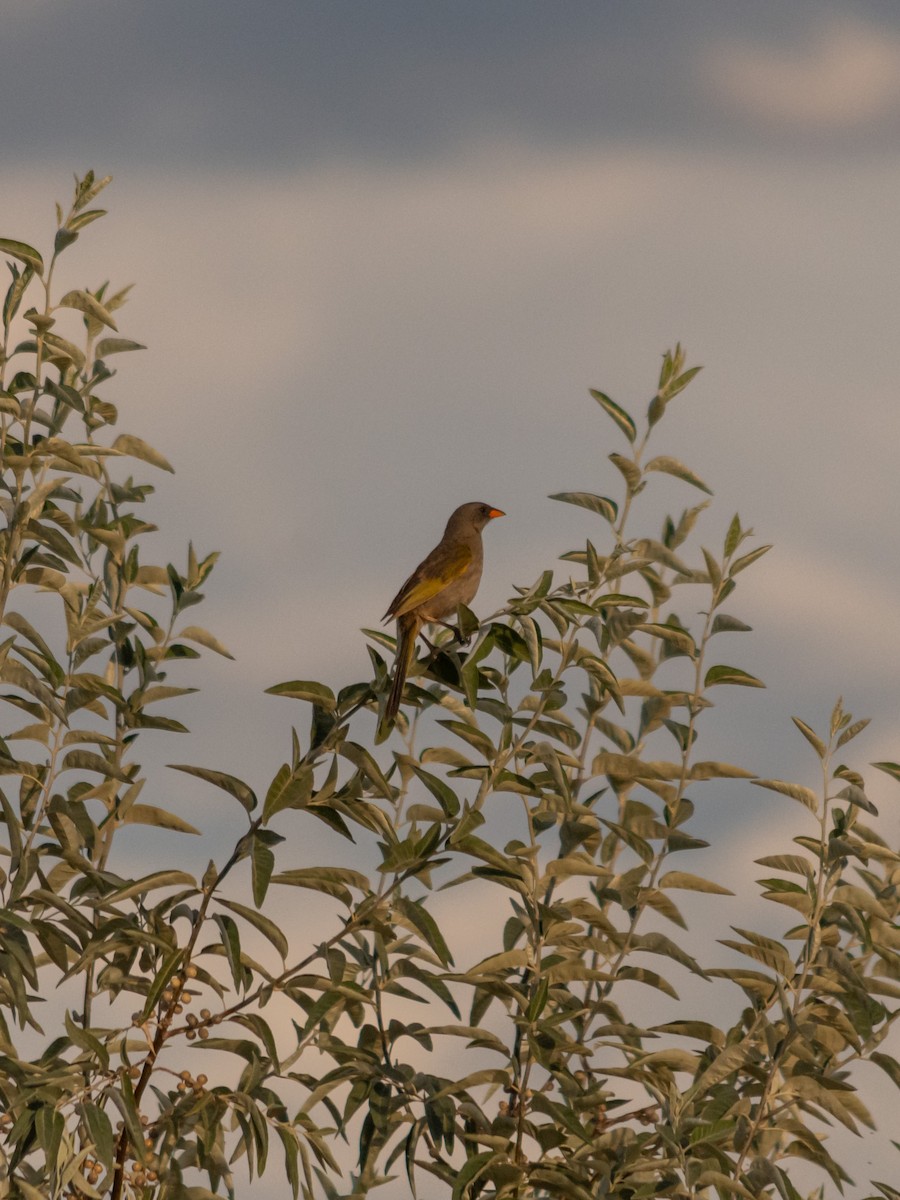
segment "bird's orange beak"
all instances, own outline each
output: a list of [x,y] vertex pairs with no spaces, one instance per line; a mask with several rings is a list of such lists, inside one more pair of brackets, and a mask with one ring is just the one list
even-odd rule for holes
[[492,519],[507,515],[503,511],[495,508],[491,508],[489,512],[489,517]]

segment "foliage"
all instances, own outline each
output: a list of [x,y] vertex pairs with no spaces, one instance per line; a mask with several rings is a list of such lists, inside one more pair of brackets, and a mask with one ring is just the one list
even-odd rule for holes
[[[53,281],[59,257],[103,211],[89,207],[109,181],[86,175],[59,224],[49,261],[23,242],[0,241],[10,265],[0,376],[3,531],[0,770],[6,868],[0,877],[0,1151],[4,1196],[202,1197],[233,1188],[232,1169],[285,1171],[294,1196],[441,1195],[452,1197],[776,1197],[797,1200],[796,1163],[812,1164],[836,1188],[849,1177],[822,1137],[834,1121],[855,1131],[875,1125],[853,1083],[866,1059],[900,1085],[900,1063],[886,1051],[898,999],[898,855],[879,834],[862,776],[839,758],[864,725],[837,706],[823,734],[796,722],[819,762],[820,786],[757,778],[753,782],[801,804],[802,830],[787,851],[761,858],[763,897],[791,911],[783,938],[741,928],[721,943],[735,952],[726,965],[705,965],[685,949],[678,893],[727,894],[722,884],[680,868],[678,854],[702,848],[691,797],[700,787],[751,773],[695,753],[705,711],[726,687],[763,685],[717,652],[724,636],[748,629],[727,608],[742,572],[765,552],[735,516],[719,552],[693,549],[694,527],[708,500],[664,520],[659,537],[634,530],[638,498],[661,472],[708,493],[701,479],[670,455],[647,457],[649,440],[693,375],[679,346],[664,356],[658,387],[641,425],[604,393],[591,394],[625,441],[610,458],[622,478],[619,498],[569,491],[552,497],[595,514],[597,537],[563,556],[573,574],[557,583],[548,569],[483,623],[461,612],[468,648],[446,634],[412,671],[394,745],[374,746],[394,639],[370,631],[373,678],[335,692],[319,681],[290,681],[269,690],[311,708],[310,726],[259,798],[248,783],[208,767],[179,767],[227,794],[247,823],[231,853],[199,876],[170,868],[133,878],[117,850],[124,825],[154,825],[186,838],[198,832],[180,815],[140,802],[142,731],[184,729],[156,707],[193,689],[168,680],[203,648],[226,653],[210,632],[185,621],[217,559],[189,551],[185,571],[143,562],[144,508],[154,488],[124,473],[133,460],[169,470],[165,458],[133,434],[116,435],[110,357],[141,347],[119,334],[115,319],[129,289],[72,290],[55,300]],[[454,953],[436,915],[440,890],[452,888],[471,911],[503,911],[496,945],[476,963],[464,943]],[[642,1024],[639,992],[675,998],[673,978],[702,980],[722,1021],[680,1005],[677,1019]],[[332,912],[308,928],[286,928],[273,884],[316,893]],[[324,867],[304,826],[315,822],[356,843],[339,864]],[[900,1195],[888,1182],[871,1184],[888,1200]],[[81,334],[62,335],[66,319],[81,321]]]

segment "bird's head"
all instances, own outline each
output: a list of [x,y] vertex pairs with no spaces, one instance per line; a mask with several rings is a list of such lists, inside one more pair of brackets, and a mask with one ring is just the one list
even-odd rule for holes
[[503,511],[483,502],[469,502],[458,507],[451,516],[447,526],[447,533],[452,534],[466,532],[472,529],[480,532],[491,520],[506,515]]

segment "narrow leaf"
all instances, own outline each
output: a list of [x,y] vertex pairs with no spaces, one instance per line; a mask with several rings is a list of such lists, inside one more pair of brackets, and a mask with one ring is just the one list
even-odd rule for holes
[[726,684],[762,688],[766,686],[761,680],[738,668],[721,664],[712,667],[707,671],[704,683],[706,687]]
[[93,902],[96,906],[104,907],[114,905],[131,898],[159,888],[186,885],[196,888],[196,881],[192,875],[180,870],[162,870],[150,874],[104,896],[100,899]]
[[873,815],[878,815],[878,810],[874,804],[868,799],[863,789],[854,784],[849,784],[837,794],[837,799],[843,800],[852,805],[856,806]]
[[144,804],[133,804],[121,820],[122,825],[135,824],[150,826],[187,834],[199,835],[200,831],[181,817],[155,806]]
[[117,332],[117,327],[112,316],[102,304],[93,296],[84,290],[76,289],[66,293],[58,303],[57,307],[67,307],[81,311],[111,329]]
[[267,694],[310,702],[331,711],[335,708],[336,702],[333,691],[324,684],[312,681],[295,680],[278,684],[266,689]]
[[774,791],[798,801],[814,813],[818,810],[818,799],[815,793],[808,787],[774,779],[754,779],[750,781],[755,785]]
[[875,762],[871,764],[875,768],[889,775],[900,783],[900,764],[894,762],[884,761],[882,762]]
[[762,546],[734,561],[731,566],[730,571],[732,577],[756,561],[770,550],[772,546],[768,544]]
[[669,871],[659,879],[659,887],[681,889],[720,895],[735,895],[732,891],[725,887],[699,876],[683,871]]
[[121,434],[114,440],[112,448],[121,454],[136,458],[149,463],[163,470],[174,473],[174,469],[167,459],[142,439],[130,434]]
[[636,427],[635,423],[628,413],[605,394],[595,389],[590,389],[590,394],[601,406],[617,425],[632,445],[636,439]]
[[826,752],[826,748],[824,743],[806,723],[796,717],[791,717],[793,722],[814,749],[820,759],[824,759]]
[[176,637],[193,641],[229,659],[235,657],[210,632],[198,626],[188,626],[180,631]]
[[645,470],[662,472],[681,479],[709,495],[713,494],[711,490],[701,479],[678,460],[665,454],[652,459],[645,464]]
[[268,939],[276,949],[282,959],[286,958],[289,951],[289,945],[287,937],[276,923],[257,910],[244,905],[236,901],[217,897],[217,901],[245,920]]
[[0,237],[0,252],[6,253],[33,268],[39,276],[43,276],[44,266],[42,258],[38,251],[26,243]]
[[585,492],[564,492],[549,495],[549,498],[584,508],[599,514],[611,524],[616,520],[618,511],[616,504],[609,498]]
[[170,768],[195,776],[224,790],[238,800],[248,813],[252,812],[257,803],[257,799],[250,787],[234,776],[216,770],[180,764],[168,764]]
[[714,619],[711,629],[712,634],[723,632],[740,632],[751,631],[752,627],[735,617],[723,613],[717,615]]
[[144,345],[130,339],[118,337],[108,337],[97,342],[94,349],[95,357],[104,358],[113,354],[146,349]]

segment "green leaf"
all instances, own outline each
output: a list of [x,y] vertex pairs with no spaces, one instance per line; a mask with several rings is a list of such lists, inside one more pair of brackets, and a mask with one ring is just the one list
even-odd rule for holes
[[44,267],[43,260],[39,252],[28,244],[10,239],[0,238],[0,251],[8,254],[31,267],[39,276],[43,276]]
[[738,668],[721,664],[712,667],[707,671],[704,683],[705,687],[726,684],[762,688],[766,686],[761,680]]
[[[489,737],[480,729],[461,721],[451,720],[441,720],[437,723],[442,726],[482,754],[489,761],[493,760],[496,750]],[[424,753],[421,760],[428,761]]]
[[[48,357],[56,363],[59,359],[67,360],[73,364],[78,371],[82,370],[85,364],[84,355],[80,348],[73,343],[56,334],[49,332],[44,332],[44,344],[49,348]],[[61,443],[56,448],[62,457],[76,461],[79,457],[76,449]],[[33,318],[37,320],[39,315],[30,310],[24,314],[26,320]],[[81,464],[84,470],[84,459]],[[84,446],[77,448],[84,450]]]
[[209,649],[226,658],[233,660],[234,656],[230,653],[224,645],[209,632],[201,627],[192,625],[184,628],[174,636],[195,642]]
[[814,749],[820,759],[824,759],[826,755],[826,747],[824,743],[806,723],[796,717],[791,717],[793,722]]
[[108,1172],[112,1168],[115,1145],[112,1125],[109,1118],[103,1109],[93,1103],[85,1103],[80,1106],[80,1111],[86,1123],[89,1135],[93,1144],[96,1157]]
[[504,1157],[493,1151],[487,1151],[468,1157],[454,1177],[451,1200],[465,1200],[472,1194],[470,1187],[484,1172],[494,1160],[502,1161]]
[[712,1187],[716,1187],[720,1194],[724,1192],[748,1200],[758,1200],[759,1192],[751,1192],[746,1186],[720,1171],[708,1167],[696,1180],[695,1187],[706,1189]]
[[[13,276],[13,280],[9,287],[4,300],[2,314],[2,322],[4,326],[8,327],[18,311],[25,293],[34,275],[34,269],[28,266],[20,273],[9,263]],[[11,394],[5,392],[1,394],[8,400],[12,400]]]
[[283,960],[287,957],[289,950],[288,939],[277,924],[256,909],[246,906],[235,901],[217,897],[218,902],[245,920],[268,939],[276,949]]
[[394,790],[383,774],[378,764],[370,753],[362,746],[354,742],[346,741],[340,745],[339,754],[355,765],[367,778],[381,797],[391,801],[394,797]]
[[723,886],[699,876],[683,871],[669,871],[660,878],[658,884],[659,888],[668,888],[681,889],[706,893],[724,895],[734,895],[735,893]]
[[664,641],[678,653],[692,658],[696,657],[696,647],[693,639],[689,633],[685,630],[673,625],[648,622],[637,625],[635,629]]
[[736,513],[730,523],[726,536],[724,547],[724,555],[726,559],[731,557],[742,539],[744,531],[742,529],[739,517]]
[[38,1108],[35,1118],[35,1128],[43,1153],[43,1157],[53,1175],[56,1175],[59,1152],[65,1126],[63,1114],[47,1104],[43,1104]]
[[591,395],[602,407],[625,435],[632,444],[636,441],[636,428],[635,423],[628,413],[605,394],[595,389],[589,389]]
[[264,838],[264,831],[256,830],[253,839],[251,854],[251,883],[254,902],[260,909],[264,902],[275,865],[275,858],[269,844]]
[[812,878],[812,868],[810,862],[802,856],[793,854],[779,854],[766,856],[753,860],[758,864],[765,867],[792,873],[800,874],[808,878]]
[[896,1059],[889,1055],[878,1051],[873,1051],[870,1056],[871,1060],[885,1072],[897,1088],[900,1088],[900,1064]]
[[701,479],[678,460],[670,456],[660,455],[652,459],[645,464],[644,470],[663,472],[678,478],[688,483],[709,495],[713,494],[711,490]]
[[878,815],[878,810],[874,804],[868,799],[863,789],[854,784],[849,784],[839,792],[835,798],[846,802],[860,808],[873,815]]
[[769,551],[772,547],[769,543],[752,551],[733,562],[730,568],[730,575],[733,576],[745,569]]
[[98,300],[88,292],[80,289],[76,289],[66,293],[58,302],[56,307],[64,307],[78,310],[93,318],[101,324],[117,331],[117,327],[112,316]]
[[107,210],[97,210],[88,210],[72,215],[66,223],[65,229],[70,232],[76,233],[89,224],[107,214]]
[[54,252],[58,255],[62,253],[67,247],[75,242],[78,238],[78,233],[68,228],[62,227],[57,230],[54,240]]
[[138,895],[142,895],[149,891],[161,888],[185,885],[196,888],[196,881],[193,876],[186,872],[178,870],[161,870],[150,874],[119,888],[92,902],[97,907],[110,907]]
[[334,693],[330,688],[323,684],[312,681],[295,680],[278,684],[266,689],[266,694],[310,702],[329,711],[333,711],[336,705]]
[[722,1050],[688,1090],[685,1097],[692,1099],[703,1095],[738,1069],[745,1062],[747,1055],[747,1048],[738,1044],[728,1046]]
[[888,761],[881,762],[874,762],[870,764],[877,769],[889,775],[900,783],[900,764]]
[[617,505],[609,498],[585,492],[563,492],[549,495],[549,498],[584,508],[594,512],[600,515],[611,524],[615,522],[618,512]]
[[718,778],[734,778],[749,779],[755,777],[755,773],[728,763],[712,761],[697,761],[691,766],[688,776],[689,780],[703,781]]
[[266,823],[277,813],[287,808],[301,808],[306,806],[312,795],[313,775],[311,768],[301,767],[294,773],[288,764],[283,764],[273,779],[267,792],[263,807],[264,819]]
[[444,966],[452,965],[453,959],[452,955],[433,917],[422,904],[399,895],[393,899],[394,908],[405,917],[407,921],[415,927],[423,937],[428,945],[439,958]]
[[750,781],[756,786],[762,787],[774,791],[798,801],[815,814],[818,809],[818,799],[815,793],[808,787],[774,779],[754,779]]
[[121,819],[123,825],[137,824],[155,827],[181,833],[199,835],[200,831],[181,817],[155,806],[144,804],[133,804]]
[[782,945],[778,941],[760,934],[734,926],[735,931],[747,940],[743,943],[730,939],[719,939],[720,943],[757,961],[775,971],[785,979],[789,979],[794,974],[794,965],[790,956]]
[[446,816],[453,817],[458,813],[460,805],[457,795],[445,781],[421,768],[415,761],[409,758],[403,757],[402,761],[406,763],[420,781],[437,800]]
[[723,613],[717,615],[714,619],[711,629],[711,634],[723,632],[740,632],[751,631],[752,627],[732,616]]
[[96,1036],[89,1030],[84,1029],[73,1020],[68,1010],[64,1013],[64,1023],[67,1034],[72,1043],[95,1059],[100,1070],[107,1071],[109,1063],[109,1053]]
[[608,457],[615,467],[619,470],[626,482],[629,492],[635,492],[642,480],[642,471],[635,461],[616,452],[612,452]]
[[543,641],[540,628],[530,616],[519,614],[515,618],[521,629],[528,653],[530,665],[535,675],[539,674],[543,648]]
[[840,748],[856,737],[863,730],[870,724],[870,719],[866,718],[855,722],[848,727],[841,735],[836,743],[836,748]]
[[142,439],[130,434],[120,434],[113,443],[112,449],[123,455],[129,456],[146,462],[170,473],[174,473],[174,469],[167,459]]
[[355,888],[366,894],[370,891],[368,879],[359,872],[346,868],[322,866],[323,867],[297,868],[282,872],[272,877],[272,882],[283,885],[305,888],[333,896],[349,907],[353,904],[350,888]]
[[236,923],[231,917],[216,913],[213,918],[219,929],[221,943],[230,968],[235,988],[239,991],[243,989],[245,978],[245,973],[241,960],[241,950],[240,931]]
[[224,790],[238,800],[248,813],[252,813],[257,803],[257,798],[249,786],[230,774],[211,769],[181,764],[168,764],[169,768],[195,776],[207,782]]
[[642,983],[661,991],[673,999],[678,1000],[678,994],[674,987],[663,977],[655,972],[643,967],[625,965],[619,967],[616,977],[619,980],[628,980]]
[[144,345],[130,339],[118,337],[108,337],[98,341],[93,349],[96,358],[104,358],[114,354],[146,349]]
[[127,783],[131,782],[130,777],[123,771],[101,756],[90,751],[77,749],[69,751],[63,761],[61,770],[82,770],[90,773],[99,774],[107,778],[115,779]]

